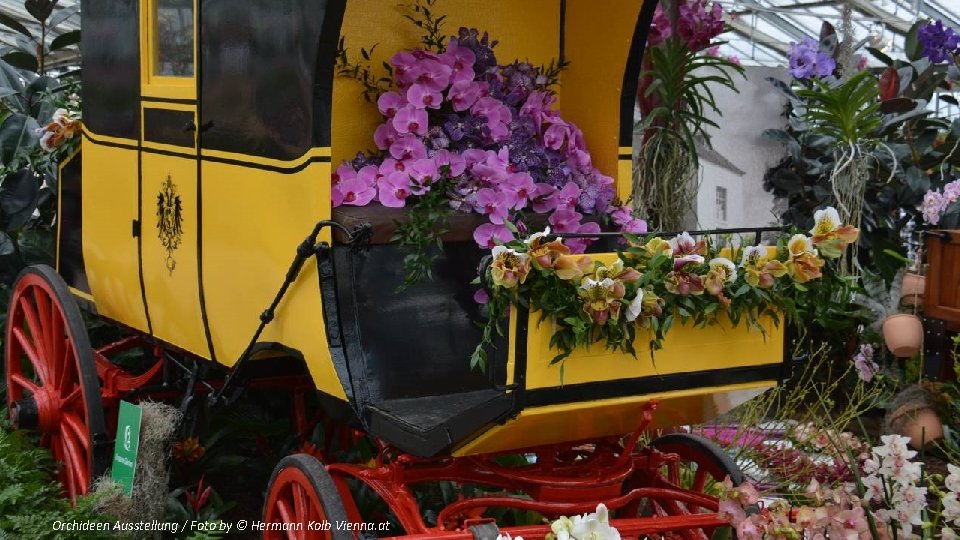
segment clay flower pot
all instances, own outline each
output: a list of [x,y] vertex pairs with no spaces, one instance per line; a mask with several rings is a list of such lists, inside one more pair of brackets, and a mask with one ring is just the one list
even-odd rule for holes
[[912,273],[906,273],[903,278],[901,293],[901,304],[905,306],[915,306],[923,304],[923,300],[925,288],[925,276]]
[[901,313],[889,316],[883,321],[882,331],[887,348],[897,357],[911,357],[920,350],[923,340],[923,328],[920,318],[912,314]]
[[943,424],[936,412],[931,407],[923,406],[918,407],[910,405],[905,405],[892,413],[891,423],[894,432],[909,438],[911,446],[919,448],[944,436]]

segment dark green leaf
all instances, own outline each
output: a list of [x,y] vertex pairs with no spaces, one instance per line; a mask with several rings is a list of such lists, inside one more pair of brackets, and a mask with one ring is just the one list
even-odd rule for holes
[[0,13],[0,24],[9,28],[19,33],[32,39],[33,37],[30,31],[18,21],[12,17],[4,13]]
[[894,60],[884,53],[878,49],[871,47],[867,47],[866,49],[870,54],[883,63],[888,66],[892,66],[894,64]]
[[78,44],[81,39],[81,30],[76,30],[64,33],[56,37],[51,43],[49,48],[51,52],[59,50],[72,45]]
[[29,168],[24,168],[17,171],[7,174],[0,184],[0,228],[9,231],[14,231],[22,227],[30,218],[35,210],[39,193],[39,179]]
[[19,152],[24,151],[30,146],[36,143],[37,137],[35,132],[40,126],[34,118],[20,113],[12,113],[0,125],[0,164],[8,165]]
[[57,0],[25,0],[24,6],[29,13],[39,22],[45,21],[50,15],[57,4]]
[[15,68],[36,72],[40,68],[36,57],[30,54],[20,51],[13,51],[3,56],[2,59]]

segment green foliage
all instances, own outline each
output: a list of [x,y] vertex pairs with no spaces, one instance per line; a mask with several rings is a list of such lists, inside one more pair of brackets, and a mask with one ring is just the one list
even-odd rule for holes
[[448,230],[448,220],[453,211],[449,203],[448,192],[452,187],[448,172],[449,167],[441,167],[442,180],[437,183],[427,192],[407,208],[406,214],[407,220],[396,222],[396,231],[391,240],[398,241],[400,245],[407,248],[408,253],[404,258],[404,282],[396,292],[401,292],[411,285],[426,280],[432,280],[432,265],[443,251],[443,236]]
[[48,452],[37,448],[23,432],[10,432],[5,424],[0,424],[0,539],[60,539],[65,540],[99,538],[112,538],[111,534],[87,531],[54,531],[54,523],[108,523],[111,518],[94,509],[95,497],[81,497],[76,507],[71,507],[69,500],[60,496],[61,486],[51,476],[56,466]]
[[59,79],[48,75],[46,63],[48,54],[79,44],[80,31],[65,32],[51,39],[51,31],[69,19],[78,15],[79,3],[54,11],[56,2],[27,2],[28,10],[41,28],[37,37],[23,24],[9,17],[0,17],[0,24],[17,33],[16,45],[0,58],[0,184],[0,282],[10,283],[23,266],[37,262],[47,262],[52,256],[52,249],[38,254],[34,248],[41,246],[52,248],[52,236],[56,210],[57,165],[78,147],[79,137],[67,139],[53,151],[45,151],[40,147],[38,129],[49,124],[56,110],[60,107],[78,111],[79,82],[72,73]]
[[833,84],[816,79],[812,80],[814,88],[798,90],[796,95],[805,102],[801,113],[814,132],[822,134],[847,144],[856,144],[871,137],[881,124],[878,82],[870,72],[863,71],[854,75],[845,81]]
[[696,159],[697,154],[694,139],[698,135],[709,142],[709,134],[704,130],[707,126],[717,128],[717,124],[707,116],[711,113],[720,114],[713,91],[718,85],[737,92],[732,72],[744,76],[743,68],[722,57],[691,51],[681,38],[673,37],[664,42],[663,46],[648,48],[649,68],[641,74],[641,78],[650,78],[651,82],[644,89],[644,98],[656,97],[657,105],[644,115],[639,127],[646,129],[653,127],[667,131],[681,134],[687,151]]
[[[811,226],[813,209],[837,203],[832,183],[839,171],[849,170],[850,151],[842,152],[841,145],[854,146],[857,162],[866,165],[856,171],[863,181],[860,248],[860,265],[876,269],[889,283],[903,263],[892,254],[905,254],[899,233],[908,222],[923,223],[918,208],[925,193],[950,181],[960,161],[960,119],[951,120],[932,116],[927,105],[935,94],[947,89],[947,68],[932,64],[921,56],[915,39],[916,24],[908,35],[907,59],[894,59],[874,49],[867,51],[887,66],[883,71],[860,71],[844,82],[833,79],[826,81],[793,80],[788,83],[769,79],[775,90],[788,99],[787,122],[783,128],[765,130],[764,136],[784,145],[787,152],[782,161],[766,173],[763,187],[788,203],[781,217],[783,224],[806,229]],[[960,216],[944,216],[947,225]]]

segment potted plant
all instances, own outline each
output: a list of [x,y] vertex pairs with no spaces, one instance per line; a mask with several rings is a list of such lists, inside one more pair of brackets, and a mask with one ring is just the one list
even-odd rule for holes
[[925,276],[915,271],[909,271],[904,274],[900,295],[900,299],[901,305],[909,307],[920,306],[923,304],[923,300],[925,289]]
[[895,357],[910,357],[919,352],[922,345],[923,335],[922,321],[915,313],[904,313],[900,311],[900,301],[902,292],[905,270],[901,269],[894,278],[888,290],[884,281],[879,275],[864,270],[862,281],[865,293],[854,296],[853,302],[869,311],[874,321],[866,330],[881,333],[888,348]]

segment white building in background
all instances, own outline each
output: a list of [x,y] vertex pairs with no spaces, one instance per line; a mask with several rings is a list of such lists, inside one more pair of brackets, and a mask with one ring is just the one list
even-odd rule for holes
[[783,68],[747,66],[746,79],[736,78],[739,94],[722,87],[713,90],[723,116],[719,118],[711,117],[721,128],[707,128],[712,138],[712,148],[702,148],[699,154],[701,183],[696,206],[696,216],[689,220],[691,228],[708,229],[776,226],[779,212],[775,211],[773,195],[763,190],[763,178],[766,171],[780,161],[786,151],[781,145],[762,136],[764,130],[770,128],[782,128],[786,122],[783,114],[786,101],[766,79],[771,76],[786,81],[790,74]]

